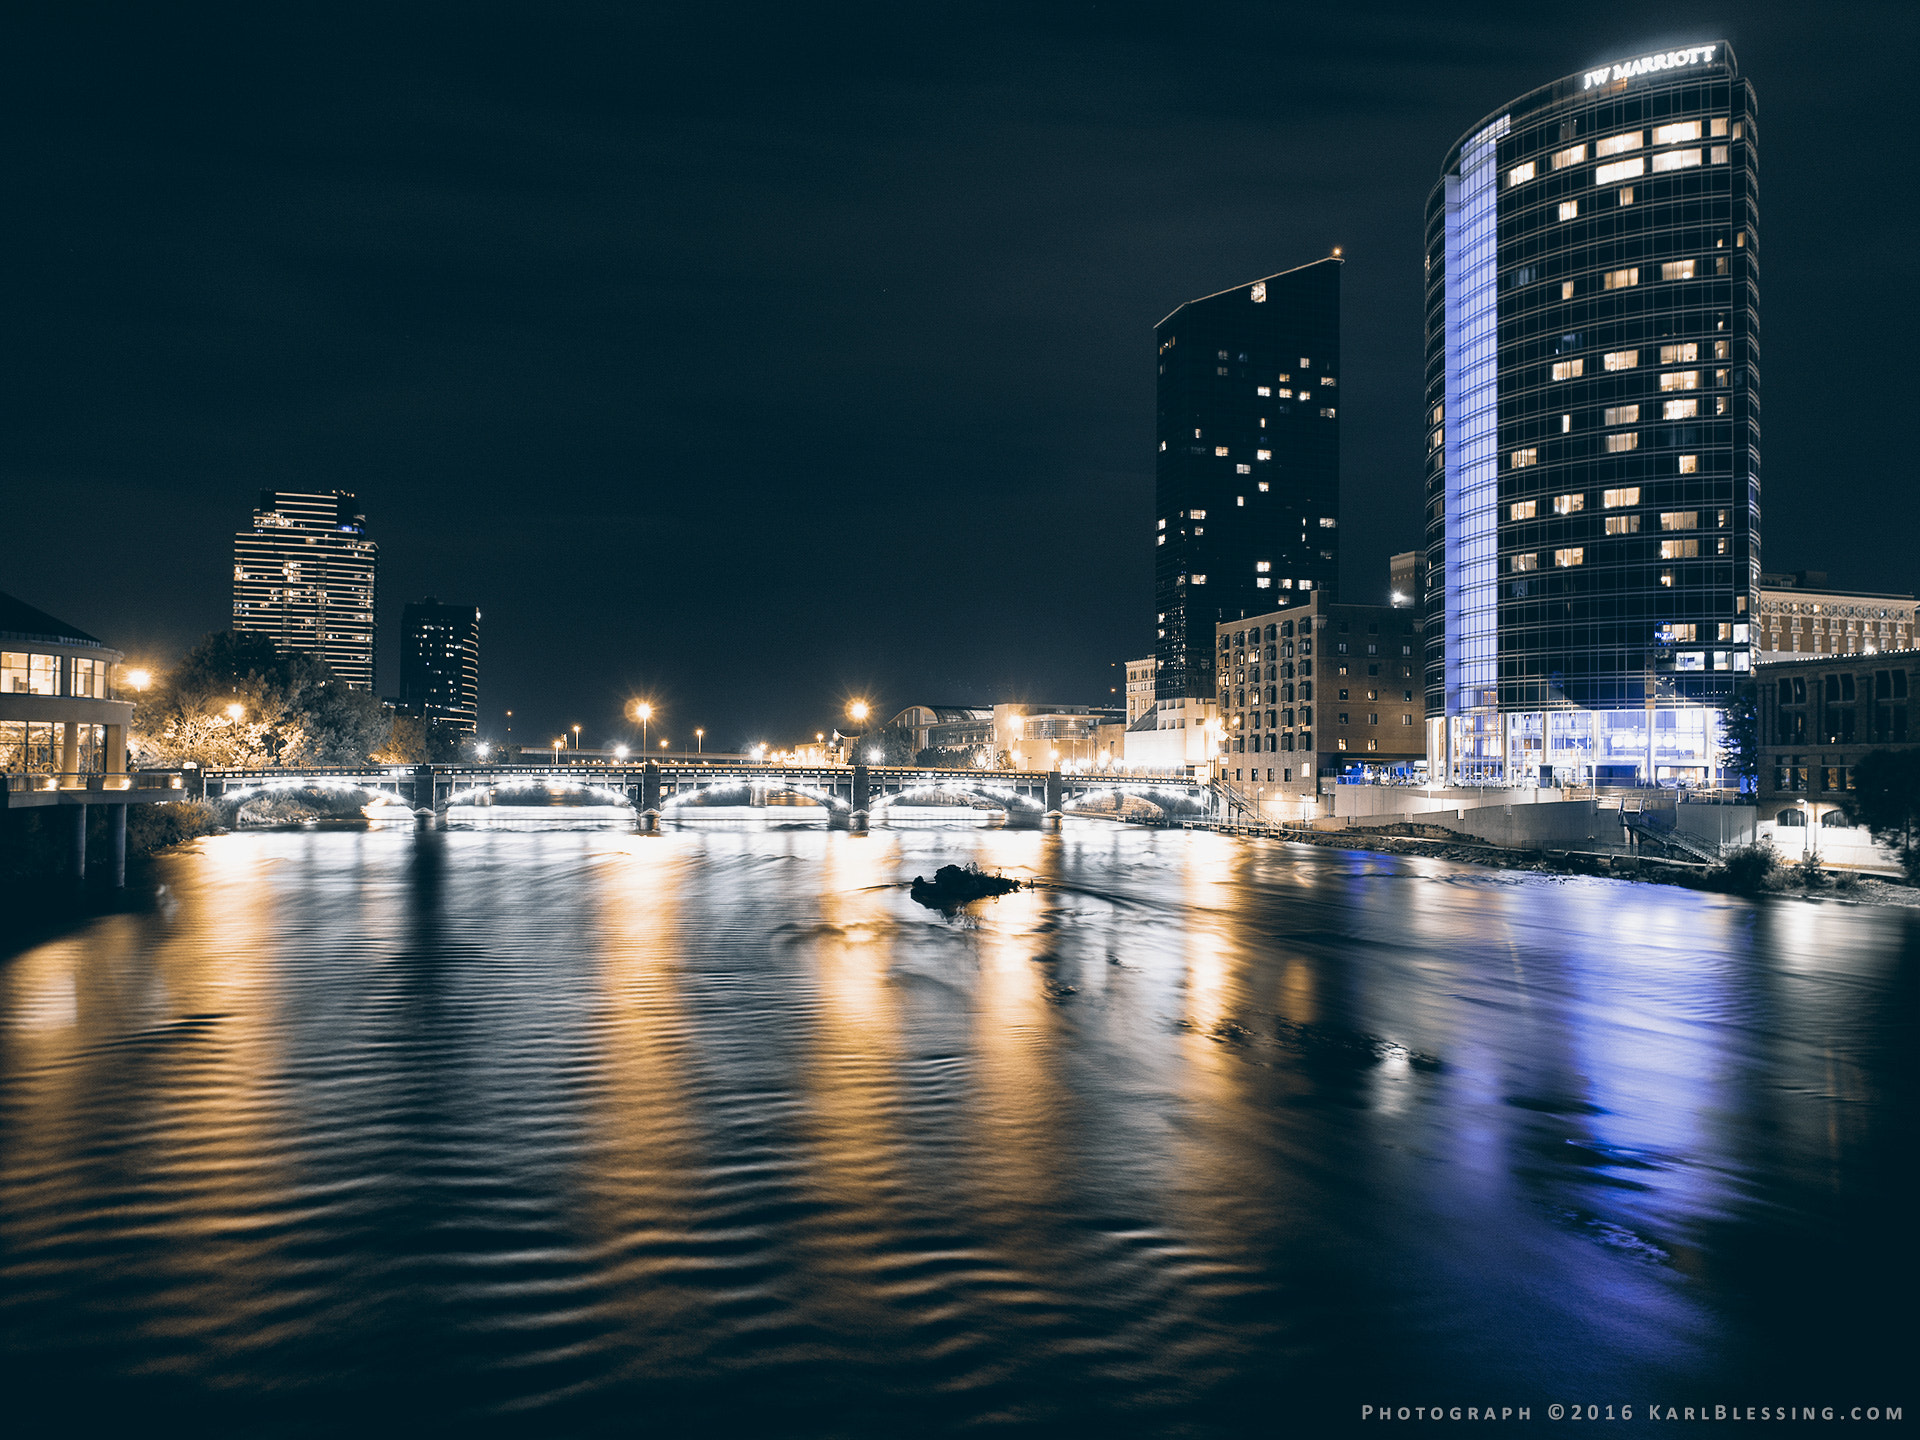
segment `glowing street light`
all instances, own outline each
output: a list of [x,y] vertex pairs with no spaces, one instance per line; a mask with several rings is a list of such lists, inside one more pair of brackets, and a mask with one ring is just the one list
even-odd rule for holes
[[663,738],[658,744],[661,751],[664,752],[668,750],[670,742],[667,738]]
[[864,723],[871,712],[868,704],[865,700],[856,699],[847,706],[847,713],[851,719],[857,723]]
[[615,758],[623,760],[627,758],[629,754],[629,747],[623,744],[619,744],[614,747]]
[[571,727],[573,738],[573,748],[579,749],[581,728],[580,724],[576,724]]
[[695,730],[697,745],[697,754],[703,754],[703,745],[704,729],[697,726]]
[[126,672],[123,678],[127,686],[136,691],[145,691],[152,684],[152,675],[150,671],[144,668],[136,668]]
[[234,702],[227,705],[224,712],[231,722],[238,722],[245,714],[244,706],[238,702]]
[[882,761],[884,757],[884,750],[878,747],[869,749],[867,757],[870,763],[876,764]]
[[561,748],[566,744],[565,736],[555,737],[552,743],[552,747],[554,754],[553,763],[557,766],[559,762],[559,755]]
[[487,742],[481,741],[476,743],[475,748],[476,757],[481,760],[487,759],[491,751],[491,745]]
[[645,749],[647,740],[647,723],[652,718],[654,711],[653,707],[649,702],[639,701],[634,704],[632,711],[633,716],[639,720],[642,726],[642,748]]

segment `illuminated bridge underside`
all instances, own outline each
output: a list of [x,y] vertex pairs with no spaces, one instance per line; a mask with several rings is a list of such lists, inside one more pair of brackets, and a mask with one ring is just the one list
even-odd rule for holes
[[1169,779],[1127,779],[1056,772],[988,772],[909,767],[793,767],[750,765],[646,765],[587,771],[562,766],[333,768],[294,770],[210,770],[205,773],[206,795],[243,803],[262,794],[307,789],[351,790],[395,800],[416,811],[443,812],[453,805],[487,805],[496,797],[536,792],[599,796],[609,805],[665,814],[699,805],[762,804],[775,796],[796,796],[814,800],[835,815],[882,814],[895,805],[934,801],[993,806],[1028,818],[1121,796],[1137,798],[1165,812],[1206,813],[1212,802],[1205,785]]

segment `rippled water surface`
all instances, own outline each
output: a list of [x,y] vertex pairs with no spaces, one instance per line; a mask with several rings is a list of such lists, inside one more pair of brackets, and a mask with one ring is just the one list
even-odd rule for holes
[[[257,833],[215,838],[165,862],[165,900],[0,961],[0,1336],[11,1417],[285,1435],[416,1428],[527,1433],[913,1434],[939,1430],[1310,1435],[1375,1403],[1899,1402],[1911,1345],[1917,923],[1912,912],[1764,901],[1089,823],[1063,832],[720,827],[663,834],[513,824],[445,832]],[[948,919],[912,903],[903,882],[967,859],[1034,877],[1037,886]]]

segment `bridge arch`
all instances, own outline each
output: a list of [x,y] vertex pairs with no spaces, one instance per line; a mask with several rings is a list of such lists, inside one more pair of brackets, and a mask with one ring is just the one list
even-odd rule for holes
[[748,803],[756,790],[770,797],[781,795],[798,795],[814,800],[833,813],[847,813],[852,808],[846,799],[818,786],[808,784],[790,777],[770,773],[764,777],[725,777],[676,789],[673,793],[662,797],[662,812],[708,803],[716,796],[738,796],[741,803]]
[[375,778],[294,776],[262,778],[240,786],[226,788],[207,799],[222,812],[224,823],[236,824],[242,813],[257,802],[275,797],[294,797],[305,794],[339,798],[358,797],[362,806],[377,800],[411,809],[398,781],[383,783]]
[[989,781],[957,778],[908,782],[901,789],[873,795],[869,813],[877,813],[903,802],[910,803],[917,798],[965,798],[971,800],[982,800],[1011,812],[1015,810],[1039,812],[1043,809],[1043,802],[1008,785],[997,785]]
[[508,776],[497,777],[473,776],[465,783],[457,782],[449,789],[444,806],[480,807],[490,802],[485,797],[538,791],[549,794],[573,794],[599,797],[607,806],[632,810],[637,808],[626,790],[617,786],[566,776]]

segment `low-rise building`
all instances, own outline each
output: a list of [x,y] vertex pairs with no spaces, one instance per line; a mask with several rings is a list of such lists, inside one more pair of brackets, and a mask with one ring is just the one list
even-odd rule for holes
[[1043,771],[1096,763],[1099,754],[1099,727],[1120,721],[1123,712],[1117,709],[1071,705],[1000,704],[993,707],[994,754],[1006,756],[1011,769]]
[[994,743],[994,708],[990,706],[910,705],[901,710],[886,727],[912,732],[915,753],[928,749],[961,751],[989,747]]
[[[1758,737],[1757,777],[1759,833],[1791,857],[1817,848],[1835,863],[1874,864],[1866,836],[1852,827],[1846,809],[1855,787],[1854,770],[1871,751],[1920,745],[1920,727],[1910,723],[1909,708],[1920,665],[1920,651],[1906,650],[1873,654],[1812,656],[1763,664],[1756,669]],[[1821,827],[1821,836],[1806,835],[1807,826]],[[1861,856],[1849,862],[1847,855],[1855,850]]]
[[1218,624],[1215,633],[1220,777],[1257,794],[1263,807],[1285,818],[1309,818],[1318,812],[1321,777],[1359,779],[1410,777],[1425,766],[1424,697],[1417,671],[1423,642],[1415,614],[1389,606],[1331,603],[1317,592],[1306,602],[1287,609]]
[[1216,703],[1210,699],[1171,697],[1149,706],[1125,731],[1122,760],[1127,769],[1166,772],[1208,768],[1214,756],[1218,731]]
[[1912,594],[1848,591],[1829,588],[1825,571],[1804,571],[1792,573],[1762,573],[1759,596],[1759,621],[1755,638],[1758,662],[1799,659],[1807,655],[1869,654],[1910,649],[1915,645],[1916,600]]
[[46,788],[86,788],[90,776],[125,776],[127,737],[133,705],[115,694],[113,670],[123,655],[84,631],[14,597],[0,593],[0,770],[11,776],[43,777]]

